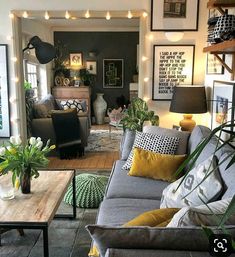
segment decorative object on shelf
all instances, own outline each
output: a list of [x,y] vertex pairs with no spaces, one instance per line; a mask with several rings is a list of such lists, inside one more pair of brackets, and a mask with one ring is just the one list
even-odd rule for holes
[[[103,199],[105,193],[105,189],[108,182],[108,177],[99,175],[84,173],[86,174],[81,174],[77,175],[75,179],[76,187],[76,201],[77,207],[84,208],[98,208],[100,204]],[[67,204],[73,205],[73,191],[72,184],[71,184],[68,189],[65,195],[64,200]]]
[[192,118],[193,114],[207,113],[207,108],[206,95],[205,88],[204,86],[190,85],[184,86],[178,86],[174,87],[173,94],[170,107],[170,112],[183,113],[184,113],[183,118],[184,116],[184,119],[180,121],[180,126],[182,131],[192,131],[196,124],[196,123]]
[[177,1],[179,0],[151,0],[151,31],[198,31],[198,24],[199,4],[199,0],[193,0],[189,1],[185,0]]
[[[222,124],[227,122],[230,121],[234,124],[234,107],[233,109],[235,102],[235,82],[219,81],[215,80],[213,84],[212,103],[211,113],[212,111],[211,129],[214,129]],[[223,140],[227,140],[230,136],[228,136],[230,135],[223,132],[221,136]],[[234,127],[230,127],[231,131],[234,131]]]
[[0,137],[2,138],[6,138],[10,136],[10,117],[9,104],[8,87],[9,83],[8,72],[8,46],[5,44],[0,44],[0,95]]
[[146,121],[150,121],[152,125],[158,126],[159,124],[159,116],[154,114],[154,111],[148,111],[148,107],[146,102],[140,98],[137,98],[139,97],[133,99],[128,107],[128,109],[124,112],[124,116],[121,121],[120,123],[123,124],[124,131],[126,129],[133,130],[142,131],[144,122]]
[[[219,61],[215,55],[211,54],[208,53],[207,56],[207,66],[206,73],[207,75],[218,74],[224,74],[224,68],[220,61]],[[222,54],[218,56],[223,60],[224,62],[225,60],[225,56],[226,55]]]
[[11,136],[8,144],[6,145],[4,144],[0,149],[0,157],[2,161],[0,164],[0,175],[4,175],[12,172],[12,181],[13,185],[17,188],[21,185],[21,190],[24,195],[30,193],[30,183],[32,177],[36,178],[39,176],[38,169],[45,168],[48,164],[48,160],[45,155],[55,148],[55,145],[49,146],[49,139],[43,148],[43,143],[39,137],[38,138],[32,137],[28,140],[26,144],[23,144],[20,137],[15,137]]
[[38,58],[39,63],[44,64],[48,63],[53,60],[56,56],[56,51],[55,47],[51,44],[46,42],[44,42],[37,36],[35,36],[30,39],[28,44],[27,45],[23,50],[23,52],[29,49],[35,49],[35,53],[37,60]]
[[123,88],[124,74],[123,76],[124,64],[124,60],[122,59],[103,59],[103,88]]
[[91,74],[96,75],[97,73],[97,62],[95,61],[86,61],[86,68],[89,72]]
[[65,86],[69,86],[70,82],[70,79],[68,78],[64,78],[63,81],[63,85]]
[[70,66],[74,67],[78,67],[82,66],[82,53],[71,53],[70,56]]
[[81,81],[84,84],[82,85],[88,86],[92,85],[95,79],[95,75],[89,72],[90,71],[85,68],[81,68],[79,71],[79,77]]
[[193,83],[193,75],[194,59],[195,45],[153,45],[153,77],[152,100],[171,100],[174,86],[181,85],[187,84],[188,85]]
[[137,65],[134,72],[132,79],[133,77],[133,82],[136,83],[138,83],[139,76],[138,67]]
[[214,28],[213,35],[214,41],[217,43],[224,42],[222,41],[229,40],[235,38],[235,15],[229,15],[227,10],[226,9],[225,15],[219,17]]
[[217,43],[214,40],[214,29],[219,17],[221,16],[221,13],[216,9],[210,9],[209,12],[209,18],[207,23],[208,25],[208,31],[207,42],[212,43],[210,44]]
[[55,76],[55,80],[54,81],[56,86],[63,86],[63,82],[64,78],[63,76],[56,75],[58,76]]
[[96,124],[104,124],[104,120],[106,112],[107,106],[107,102],[104,100],[103,95],[105,94],[101,93],[97,93],[97,97],[95,101],[93,103],[93,107],[95,116]]

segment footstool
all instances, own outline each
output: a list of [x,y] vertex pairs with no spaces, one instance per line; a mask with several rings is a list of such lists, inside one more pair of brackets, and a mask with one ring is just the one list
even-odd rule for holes
[[[76,176],[75,180],[76,186],[76,199],[77,207],[84,208],[98,208],[104,196],[106,187],[108,181],[108,177],[99,175],[84,173],[86,174],[81,174]],[[72,185],[70,185],[64,197],[64,202],[71,205],[73,204],[73,200]]]

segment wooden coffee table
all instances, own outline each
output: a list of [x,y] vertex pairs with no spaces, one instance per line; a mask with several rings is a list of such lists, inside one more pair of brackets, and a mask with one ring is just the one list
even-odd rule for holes
[[[7,201],[0,200],[0,228],[7,229],[39,229],[43,231],[43,243],[44,257],[49,257],[48,232],[48,228],[53,218],[76,218],[76,199],[75,195],[76,191],[75,182],[75,170],[42,170],[39,177],[36,179],[32,179],[31,188],[31,194],[21,194],[19,189],[14,199]],[[73,214],[56,215],[56,212],[62,200],[71,181],[73,186]],[[4,176],[0,177],[1,181],[4,180]]]

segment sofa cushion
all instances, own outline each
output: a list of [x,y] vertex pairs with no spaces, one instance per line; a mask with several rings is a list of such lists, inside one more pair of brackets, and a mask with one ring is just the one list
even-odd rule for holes
[[56,102],[60,109],[65,110],[73,108],[76,108],[78,113],[81,112],[85,112],[87,111],[87,107],[86,102],[85,100],[75,99],[56,99]]
[[156,153],[138,148],[134,148],[134,153],[132,165],[128,175],[133,176],[137,176],[144,177],[161,180],[171,182],[176,180],[175,172],[179,167],[185,159],[187,157],[184,155],[173,155]]
[[227,169],[226,168],[229,163],[230,162],[232,157],[230,152],[226,152],[228,153],[223,154],[219,160],[219,164],[221,161],[221,164],[219,165],[219,169],[222,180],[224,185],[223,186],[223,194],[222,199],[227,199],[225,198],[233,197],[235,194],[235,164],[234,164]]
[[142,149],[160,153],[165,154],[175,154],[179,144],[179,138],[175,137],[162,136],[154,134],[149,133],[145,133],[139,132],[137,130],[133,147],[125,164],[123,168],[127,170],[131,168],[133,156],[133,151],[135,146]]
[[121,160],[127,160],[128,157],[132,149],[135,139],[136,132],[131,130],[126,129],[123,136],[120,147],[121,156]]
[[[161,203],[161,208],[177,208],[191,206],[197,206],[202,204],[202,202],[207,203],[214,200],[218,199],[219,196],[222,190],[222,183],[217,166],[216,158],[211,156],[210,158],[198,165],[188,173],[185,179],[181,178],[171,184],[163,191]],[[193,189],[200,184],[194,191]],[[203,182],[201,181],[206,178]]]
[[141,199],[119,198],[117,199],[104,199],[100,206],[97,220],[97,224],[102,225],[122,225],[127,222],[131,220],[137,216],[147,211],[158,209],[160,205],[160,201],[156,200],[149,200],[145,199],[144,201]]
[[181,155],[181,154],[185,154],[187,153],[187,149],[188,141],[190,134],[191,133],[183,131],[179,131],[172,129],[163,128],[156,126],[144,126],[143,131],[143,132],[148,133],[156,134],[166,136],[179,138],[179,145],[177,149],[176,154]]
[[[123,227],[108,225],[110,226],[93,225],[89,225],[85,227],[89,232],[91,236],[98,248],[102,256],[104,256],[108,248],[135,249],[150,249],[173,250],[209,251],[209,246],[208,239],[204,231],[199,227],[191,228],[193,227],[179,228],[162,228],[140,227]],[[226,228],[229,234],[230,233],[233,238],[235,234],[235,226],[230,226]],[[222,233],[223,231],[219,229],[214,229],[214,233]]]
[[47,118],[51,117],[51,111],[55,109],[57,109],[54,97],[50,94],[48,95],[39,101],[34,104],[34,109],[33,107],[34,117],[37,118]]
[[[207,207],[205,204],[195,207],[185,207],[181,209],[178,213],[176,213],[171,221],[167,226],[170,227],[175,227],[196,226],[218,226],[228,207],[230,203],[232,198],[228,198],[228,199],[221,200],[210,203],[209,203]],[[235,224],[235,214],[234,214],[230,216],[230,218],[226,221],[225,225],[231,225]]]
[[127,171],[122,169],[122,167],[125,162],[123,161],[117,161],[114,165],[109,181],[109,183],[106,192],[106,198],[132,198],[147,199],[151,199],[160,200],[162,193],[163,189],[169,185],[169,182],[153,180],[148,178],[128,176]]

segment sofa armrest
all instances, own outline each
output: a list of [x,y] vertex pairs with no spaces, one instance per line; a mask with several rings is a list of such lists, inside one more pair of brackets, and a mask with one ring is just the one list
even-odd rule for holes
[[124,249],[108,248],[106,252],[105,257],[127,257],[125,256],[132,257],[173,257],[171,256],[178,257],[210,257],[211,255],[207,252],[187,251],[164,250],[144,249]]

